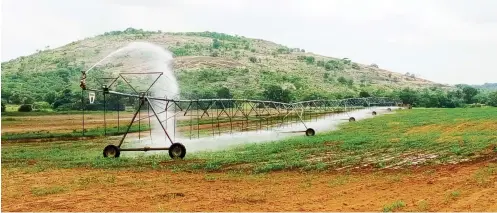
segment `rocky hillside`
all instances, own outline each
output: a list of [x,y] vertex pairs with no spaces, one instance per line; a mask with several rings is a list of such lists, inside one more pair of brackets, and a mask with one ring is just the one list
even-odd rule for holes
[[[375,64],[368,65],[355,63],[352,59],[341,59],[318,55],[298,48],[288,47],[268,41],[210,32],[186,33],[176,33],[150,32],[130,28],[123,31],[114,31],[68,44],[60,48],[41,50],[35,54],[18,58],[1,64],[2,70],[2,99],[11,102],[18,102],[26,98],[41,101],[53,102],[54,97],[70,88],[74,93],[78,91],[79,71],[86,69],[109,54],[133,41],[144,41],[159,45],[171,51],[174,55],[174,68],[183,96],[198,97],[215,96],[219,88],[228,88],[234,97],[253,98],[264,98],[264,91],[270,86],[279,86],[289,91],[294,101],[316,97],[337,97],[358,96],[359,92],[365,91],[373,95],[382,95],[397,88],[406,87],[416,88],[429,87],[446,87],[439,84],[413,76],[385,70]],[[120,69],[114,66],[109,68]]]

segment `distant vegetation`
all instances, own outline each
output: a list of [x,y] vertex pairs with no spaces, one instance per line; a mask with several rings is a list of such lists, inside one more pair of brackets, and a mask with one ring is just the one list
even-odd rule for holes
[[497,83],[486,83],[482,85],[473,85],[473,87],[481,89],[488,90],[497,91]]
[[[223,97],[262,99],[286,102],[315,99],[332,99],[370,96],[385,96],[401,98],[405,103],[427,107],[460,107],[470,104],[479,103],[497,106],[497,93],[466,86],[453,88],[398,73],[381,70],[377,64],[365,65],[358,64],[347,58],[339,59],[316,55],[299,48],[291,48],[261,40],[212,32],[165,33],[129,28],[123,31],[112,31],[99,36],[71,43],[61,48],[41,50],[36,54],[21,57],[1,64],[2,68],[2,113],[5,104],[26,105],[18,108],[19,111],[77,110],[81,109],[81,98],[87,99],[87,96],[82,97],[79,82],[80,73],[110,52],[121,47],[123,41],[146,40],[162,41],[175,57],[175,72],[180,84],[181,97],[189,99]],[[136,103],[129,99],[109,97],[107,108],[111,110],[124,110],[125,106],[132,106]],[[101,94],[97,94],[95,105],[88,106],[87,110],[100,110],[104,108]],[[190,56],[203,56],[202,61],[191,61]],[[121,63],[104,69],[120,69]]]
[[415,90],[407,88],[402,90],[397,93],[399,98],[406,104],[411,104],[418,107],[441,108],[472,107],[480,107],[484,104],[497,107],[497,91],[492,92],[480,90],[470,86],[458,85],[456,89],[446,92],[436,88],[428,88],[420,90]]

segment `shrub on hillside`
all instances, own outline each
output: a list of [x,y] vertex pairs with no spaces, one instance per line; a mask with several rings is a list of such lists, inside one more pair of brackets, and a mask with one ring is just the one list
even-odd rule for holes
[[344,64],[349,65],[351,64],[351,60],[347,58],[343,58],[342,60]]
[[312,56],[308,56],[307,58],[306,56],[306,62],[309,64],[313,64],[315,60],[316,59]]
[[346,79],[342,76],[338,78],[337,81],[342,84],[347,84],[348,83],[347,79]]
[[344,69],[344,66],[342,62],[338,60],[330,60],[328,61],[327,61],[325,65],[325,69],[329,71],[334,70],[339,71]]
[[220,48],[222,44],[220,43],[218,39],[213,39],[212,47],[215,49],[216,49]]
[[278,48],[277,51],[279,54],[289,54],[290,52],[291,51],[287,48]]
[[24,104],[22,105],[18,108],[19,113],[20,112],[31,112],[33,109],[31,104]]
[[257,58],[252,56],[250,58],[249,56],[249,61],[253,63],[256,63],[257,62]]
[[352,68],[358,70],[360,70],[360,68],[359,64],[355,63],[352,63]]

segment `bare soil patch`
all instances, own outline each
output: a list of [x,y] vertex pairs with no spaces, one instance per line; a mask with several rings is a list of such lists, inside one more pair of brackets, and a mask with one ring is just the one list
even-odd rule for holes
[[78,169],[59,169],[32,174],[20,172],[15,169],[2,169],[2,211],[380,211],[396,202],[402,202],[406,205],[395,210],[400,211],[497,211],[497,179],[496,175],[497,164],[496,158],[480,162],[432,167],[428,166],[398,171],[359,171],[348,173],[327,172],[323,173],[278,172],[267,174],[252,175],[229,172],[209,173],[196,172],[192,173],[150,170],[144,171]]

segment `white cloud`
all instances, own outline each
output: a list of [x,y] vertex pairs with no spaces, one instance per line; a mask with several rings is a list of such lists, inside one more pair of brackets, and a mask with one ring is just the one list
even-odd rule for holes
[[493,61],[497,53],[497,0],[419,0],[415,1],[399,0],[238,0],[184,0],[180,1],[164,0],[143,0],[139,1],[123,0],[85,0],[75,1],[53,0],[4,0],[2,7],[2,61],[31,53],[48,45],[55,47],[80,39],[112,30],[122,30],[128,27],[167,31],[216,31],[269,40],[289,46],[304,48],[309,51],[325,55],[339,57],[347,57],[362,63],[376,63],[383,67],[399,72],[417,73],[431,80],[446,83],[474,83],[497,82],[497,72],[493,71]]

